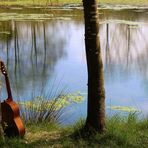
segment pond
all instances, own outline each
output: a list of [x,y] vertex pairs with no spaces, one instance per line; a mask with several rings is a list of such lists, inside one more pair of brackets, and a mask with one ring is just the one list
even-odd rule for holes
[[[30,100],[33,95],[36,96],[48,93],[51,93],[51,98],[61,93],[59,92],[70,94],[78,92],[85,98],[81,103],[75,103],[66,108],[66,111],[64,117],[64,123],[68,124],[72,123],[81,117],[85,117],[87,108],[87,71],[85,54],[84,35],[84,23],[82,10],[72,9],[27,9],[18,8],[14,9],[0,9],[0,58],[6,63],[11,83],[14,100]],[[142,116],[148,116],[148,66],[147,62],[148,56],[148,40],[147,36],[148,32],[148,11],[135,9],[131,10],[111,10],[103,9],[99,11],[100,23],[100,37],[102,56],[104,67],[105,80],[106,100],[106,107],[107,115],[110,116],[115,113],[119,113],[120,115],[121,110],[112,110],[111,108],[120,106],[123,107],[127,106],[134,108],[139,111]],[[5,88],[4,80],[1,78],[3,82],[2,83],[1,98],[6,98],[7,94]]]

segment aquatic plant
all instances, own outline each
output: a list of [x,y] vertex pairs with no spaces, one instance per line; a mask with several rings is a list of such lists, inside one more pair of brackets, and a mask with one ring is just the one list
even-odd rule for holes
[[127,112],[141,112],[139,110],[133,107],[127,106],[108,106],[106,107],[112,110],[115,110]]
[[63,94],[59,95],[56,97],[52,99],[45,98],[44,96],[37,96],[32,99],[33,100],[25,101],[20,101],[18,102],[21,108],[21,111],[23,119],[26,122],[40,122],[44,121],[55,122],[59,122],[62,114],[63,109],[69,105],[73,103],[81,103],[83,100],[83,96],[79,93],[75,93],[73,94],[69,94],[65,95]]

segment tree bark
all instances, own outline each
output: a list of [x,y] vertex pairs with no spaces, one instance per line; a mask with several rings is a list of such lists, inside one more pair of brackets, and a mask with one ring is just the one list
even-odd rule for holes
[[[4,140],[4,132],[2,126],[2,119],[1,106],[1,98],[0,100],[0,140]],[[0,87],[0,92],[1,90],[1,85]]]
[[88,100],[87,113],[87,117],[85,127],[86,130],[94,130],[100,133],[104,131],[105,127],[105,97],[104,80],[104,76],[103,65],[101,55],[100,43],[99,34],[99,21],[97,5],[97,0],[83,0],[84,13],[85,25],[85,39],[86,57],[87,61],[88,79]]

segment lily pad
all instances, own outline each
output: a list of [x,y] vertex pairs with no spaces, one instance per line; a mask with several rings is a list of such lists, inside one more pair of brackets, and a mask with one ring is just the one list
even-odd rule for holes
[[11,34],[11,33],[7,31],[4,31],[0,32],[0,34],[7,34],[7,35]]
[[125,106],[109,106],[106,108],[112,109],[110,110],[115,110],[127,112],[141,112],[139,110],[133,107]]
[[138,22],[126,20],[117,20],[119,19],[115,20],[117,19],[113,19],[111,20],[107,20],[103,21],[102,20],[100,24],[111,23],[120,24],[124,24],[132,26],[137,26],[142,24],[143,25],[147,25],[148,23],[142,22]]
[[83,100],[83,96],[77,93],[73,94],[63,95],[60,95],[56,98],[54,98],[50,100],[45,99],[43,96],[38,96],[33,99],[34,100],[28,101],[22,101],[18,102],[19,104],[20,105],[26,108],[26,109],[30,109],[36,111],[45,111],[50,109],[51,108],[55,108],[55,110],[58,110],[63,108],[73,103],[81,103]]
[[52,14],[25,14],[11,13],[0,13],[0,17],[1,21],[14,20],[38,20],[43,19],[41,20],[46,19],[50,19],[54,17],[54,15]]

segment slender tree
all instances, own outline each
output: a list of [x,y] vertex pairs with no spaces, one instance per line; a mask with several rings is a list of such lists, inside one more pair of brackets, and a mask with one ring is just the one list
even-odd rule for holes
[[[2,126],[2,119],[1,106],[1,98],[0,100],[0,140],[4,140],[4,132]],[[0,81],[0,94],[1,92],[1,85],[2,85]],[[0,68],[1,70],[1,65],[0,64]],[[0,72],[1,74],[1,71]]]
[[84,13],[85,25],[85,39],[86,57],[87,61],[88,79],[88,100],[87,113],[87,117],[86,121],[85,128],[88,131],[92,131],[103,132],[105,128],[105,98],[104,79],[103,64],[102,62],[100,45],[99,32],[99,21],[97,5],[97,0],[83,0]]
[[4,134],[2,126],[2,120],[1,107],[1,99],[0,101],[0,140],[4,140]]

